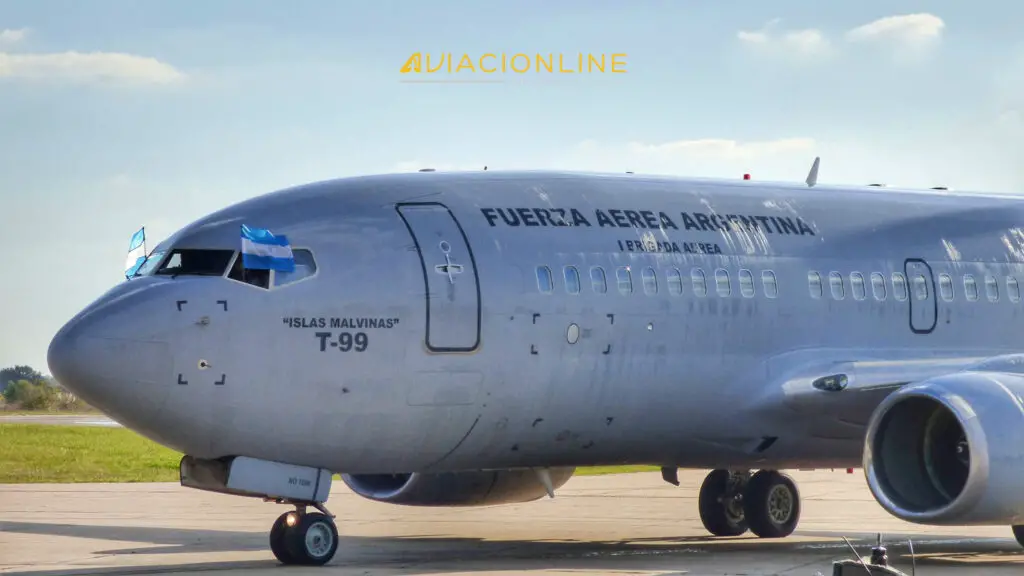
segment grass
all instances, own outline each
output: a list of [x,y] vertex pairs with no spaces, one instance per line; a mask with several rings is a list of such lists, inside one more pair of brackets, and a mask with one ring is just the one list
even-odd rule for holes
[[37,424],[0,424],[0,483],[137,482],[177,481],[180,454],[157,444],[127,429],[117,428],[35,425]]
[[[177,482],[180,453],[161,446],[127,429],[10,423],[0,425],[0,483],[147,482]],[[577,469],[576,475],[597,475],[652,471],[659,468],[651,466],[602,466]]]

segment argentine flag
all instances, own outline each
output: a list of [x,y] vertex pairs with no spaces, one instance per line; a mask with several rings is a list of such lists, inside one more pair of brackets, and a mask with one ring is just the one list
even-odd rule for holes
[[130,241],[129,249],[125,263],[125,276],[130,279],[139,269],[146,260],[145,241],[145,232],[143,227],[133,235]]
[[275,270],[285,272],[293,272],[296,268],[291,248],[285,235],[275,236],[268,229],[251,228],[243,224],[241,228],[241,238],[243,262],[243,268]]

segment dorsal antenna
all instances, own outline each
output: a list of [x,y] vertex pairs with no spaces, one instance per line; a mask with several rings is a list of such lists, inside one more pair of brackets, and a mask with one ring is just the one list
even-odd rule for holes
[[820,163],[820,157],[816,157],[814,160],[811,168],[806,179],[806,183],[808,187],[814,187],[817,182]]

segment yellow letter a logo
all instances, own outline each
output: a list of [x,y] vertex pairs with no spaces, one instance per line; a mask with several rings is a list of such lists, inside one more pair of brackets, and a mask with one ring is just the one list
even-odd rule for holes
[[417,72],[418,73],[422,71],[422,57],[420,51],[410,56],[409,58],[400,69],[401,73]]

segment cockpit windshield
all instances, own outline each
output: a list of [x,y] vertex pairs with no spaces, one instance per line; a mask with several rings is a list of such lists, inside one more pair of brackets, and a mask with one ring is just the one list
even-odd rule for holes
[[188,276],[223,276],[235,252],[231,250],[203,249],[175,249],[156,271],[155,275]]

